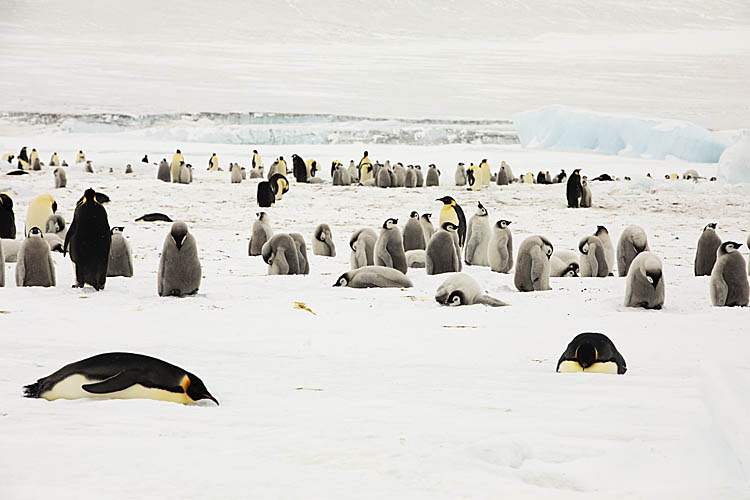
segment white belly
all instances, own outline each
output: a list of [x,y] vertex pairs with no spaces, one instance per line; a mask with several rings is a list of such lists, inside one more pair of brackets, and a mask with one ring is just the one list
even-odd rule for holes
[[187,404],[194,402],[184,393],[177,393],[161,389],[149,388],[136,384],[124,390],[103,394],[96,394],[85,391],[82,387],[84,385],[99,382],[96,380],[92,380],[80,374],[76,374],[68,377],[57,383],[51,390],[47,391],[40,396],[50,401],[58,399],[79,399],[83,398],[102,399],[149,399]]
[[595,363],[584,370],[576,361],[563,361],[558,368],[558,373],[573,373],[578,372],[595,373],[616,374],[618,373],[617,364],[613,362],[599,362]]

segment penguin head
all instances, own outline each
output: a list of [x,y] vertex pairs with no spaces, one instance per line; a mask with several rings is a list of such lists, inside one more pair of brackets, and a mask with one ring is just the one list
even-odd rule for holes
[[576,175],[580,176],[580,170],[582,169],[576,169],[574,170],[572,175]]
[[415,167],[417,170],[421,170],[421,165],[415,165],[414,169]]
[[444,203],[444,205],[446,205],[455,206],[456,204],[455,200],[452,197],[448,196],[444,196],[444,197],[436,199],[436,201],[440,201]]
[[709,223],[704,227],[704,231],[710,228],[711,229],[715,230],[717,226],[717,223]]
[[669,180],[670,178],[671,177],[667,174],[664,175],[665,179]]
[[9,195],[6,193],[0,193],[0,205],[4,208],[9,211],[12,210],[13,206],[13,202]]
[[605,226],[599,225],[598,225],[596,230],[595,235],[606,234],[608,234],[608,231]]
[[426,213],[422,214],[421,218],[428,222],[431,222],[431,213]]
[[592,365],[597,361],[598,357],[598,351],[591,343],[585,342],[577,346],[574,356],[581,367],[585,369]]
[[464,163],[463,162],[459,162],[458,165],[459,166],[463,167],[464,165]]
[[363,156],[365,157],[369,156],[369,155],[368,151],[364,151],[364,152]]
[[260,221],[266,221],[268,220],[268,216],[266,212],[262,211],[257,213],[256,214],[256,215]]
[[188,227],[186,223],[182,221],[178,221],[173,223],[170,234],[178,250],[182,247],[185,241],[188,234]]
[[646,279],[655,289],[662,277],[662,270],[658,260],[654,259],[647,259],[644,264],[642,271]]
[[548,259],[551,258],[552,254],[554,250],[553,246],[550,241],[545,238],[540,236],[540,237],[542,244],[542,249],[546,255]]
[[478,202],[478,208],[477,215],[480,216],[487,216],[488,214],[487,210],[486,209],[481,203],[482,202]]
[[384,221],[382,228],[387,229],[391,229],[396,226],[397,222],[398,224],[398,219],[393,218],[389,218]]
[[465,305],[467,302],[465,294],[460,290],[455,290],[449,295],[445,303],[446,305],[451,306],[458,306]]
[[455,232],[458,228],[458,226],[457,226],[451,222],[444,222],[441,226],[442,229],[448,231],[453,231]]
[[219,405],[219,403],[209,392],[202,380],[196,376],[190,373],[186,373],[181,384],[185,390],[185,392],[194,402],[205,399],[208,399]]
[[580,268],[578,263],[574,262],[572,262],[565,270],[563,274],[564,277],[578,277]]
[[587,255],[589,251],[589,237],[585,237],[580,240],[579,245],[579,250],[582,254]]
[[292,159],[296,159],[298,156],[299,155],[293,154],[292,155]]
[[176,152],[176,154],[181,154],[181,150],[179,149],[177,149]]
[[350,283],[351,276],[350,272],[345,272],[347,273],[342,274],[336,281],[333,286],[336,287],[343,287],[348,286],[349,281]]
[[509,226],[512,222],[512,221],[502,219],[502,220],[497,221],[496,226],[497,227],[501,229],[503,229]]
[[34,225],[29,232],[28,237],[42,237],[42,233],[41,229],[35,226]]
[[410,218],[413,219],[418,219],[419,217],[419,216],[418,212],[414,211],[413,210],[410,214]]
[[258,151],[254,149],[253,152],[253,154],[257,154],[258,152]]
[[110,235],[118,234],[122,234],[124,231],[124,226],[115,226],[117,227],[112,227],[110,233],[112,234]]
[[722,243],[718,251],[719,255],[729,254],[738,250],[743,244],[731,241],[727,241]]

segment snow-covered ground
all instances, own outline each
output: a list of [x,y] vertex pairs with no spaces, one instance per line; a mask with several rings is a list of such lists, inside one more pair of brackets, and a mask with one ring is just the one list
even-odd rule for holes
[[[72,263],[56,253],[58,288],[17,289],[12,282],[14,264],[5,265],[10,283],[0,290],[0,471],[0,498],[518,498],[747,498],[750,487],[749,364],[743,353],[748,349],[747,310],[712,308],[706,278],[693,277],[694,246],[705,223],[715,221],[722,238],[746,241],[748,185],[663,180],[664,174],[696,168],[702,176],[715,176],[717,165],[527,150],[518,146],[458,145],[425,147],[380,145],[312,145],[259,147],[267,166],[276,155],[314,157],[326,168],[334,158],[347,163],[368,148],[373,159],[439,164],[442,186],[410,190],[295,184],[271,214],[274,231],[301,231],[309,242],[317,223],[330,224],[338,252],[335,258],[312,256],[310,276],[267,276],[261,257],[247,257],[247,242],[256,211],[255,180],[232,186],[228,172],[205,172],[209,155],[216,150],[224,169],[230,160],[248,166],[251,147],[226,144],[148,142],[141,139],[61,135],[0,137],[0,151],[16,151],[23,144],[36,147],[45,162],[54,149],[71,164],[74,152],[83,146],[98,173],[84,174],[80,165],[68,167],[68,188],[55,190],[49,169],[22,177],[0,176],[0,189],[13,195],[20,229],[30,198],[51,191],[69,222],[76,201],[88,186],[110,195],[109,221],[124,226],[135,256],[135,277],[109,279],[105,291],[72,289]],[[465,267],[494,296],[512,304],[510,308],[440,307],[432,297],[443,278],[409,270],[414,289],[364,290],[332,288],[335,279],[349,268],[348,236],[363,225],[377,229],[388,216],[405,222],[410,210],[439,214],[438,196],[454,195],[469,217],[480,199],[493,219],[511,219],[515,249],[527,235],[544,234],[559,249],[576,249],[579,238],[606,224],[614,240],[629,223],[644,226],[652,249],[663,260],[667,303],[662,311],[625,309],[623,303],[625,280],[620,278],[552,279],[552,292],[516,293],[511,276],[492,273],[487,268]],[[21,398],[21,387],[75,360],[116,349],[159,356],[200,376],[222,405],[194,407],[151,401],[46,401]],[[502,159],[516,172],[581,168],[590,178],[604,172],[633,177],[633,182],[593,183],[594,208],[565,209],[564,186],[516,185],[469,192],[451,185],[455,164],[487,157],[495,171]],[[168,223],[133,223],[136,217],[156,210],[187,221],[198,242],[204,277],[197,297],[158,298],[155,272]],[[556,361],[572,337],[583,331],[602,331],[614,341],[629,365],[625,376],[555,374]],[[177,147],[196,168],[193,185],[166,184],[155,180],[155,167],[138,163],[145,152],[156,162]],[[123,174],[126,162],[135,166],[134,175]],[[302,301],[313,313],[293,306]]]

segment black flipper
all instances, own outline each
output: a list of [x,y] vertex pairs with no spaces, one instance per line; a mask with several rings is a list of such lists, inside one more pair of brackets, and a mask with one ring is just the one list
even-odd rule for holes
[[111,393],[126,389],[136,384],[137,383],[131,372],[126,371],[122,371],[100,382],[83,385],[82,387],[85,391],[96,394],[104,394]]

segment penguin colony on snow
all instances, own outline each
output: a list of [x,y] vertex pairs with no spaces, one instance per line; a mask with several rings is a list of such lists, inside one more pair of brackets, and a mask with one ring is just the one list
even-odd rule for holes
[[[514,258],[511,220],[501,219],[492,224],[488,211],[480,201],[469,221],[455,198],[444,196],[435,200],[442,204],[436,229],[429,213],[411,212],[402,232],[396,218],[386,217],[378,233],[368,227],[355,230],[349,240],[351,269],[341,274],[332,286],[358,288],[408,288],[414,285],[407,276],[408,268],[424,268],[427,274],[448,274],[435,293],[436,302],[449,306],[481,304],[497,308],[510,305],[485,293],[480,283],[462,271],[464,265],[489,267],[495,273],[510,273],[514,268],[514,283],[519,293],[550,290],[550,277],[604,277],[617,275],[625,278],[625,306],[661,310],[666,299],[662,260],[650,250],[645,229],[635,225],[625,228],[617,242],[616,252],[605,226],[578,240],[578,253],[557,249],[543,234],[526,237]],[[17,231],[12,197],[0,192],[0,286],[5,286],[5,262],[16,263],[16,286],[57,286],[52,250],[70,254],[75,270],[75,287],[90,285],[98,291],[105,288],[107,277],[133,277],[133,254],[123,226],[110,227],[105,206],[110,197],[89,187],[78,202],[70,225],[57,213],[57,203],[52,195],[42,194],[30,201],[21,240],[16,240]],[[140,354],[106,353],[75,362],[25,387],[25,396],[51,400],[86,398],[146,398],[187,404],[206,399],[218,403],[198,376],[161,360]],[[709,296],[713,306],[747,306],[749,301],[748,267],[740,251],[741,243],[721,240],[716,231],[717,223],[706,224],[698,241],[694,267],[695,276],[710,276]],[[148,213],[135,220],[173,222],[164,240],[157,276],[157,295],[181,297],[198,293],[202,278],[197,243],[187,224],[161,213]],[[490,184],[505,185],[515,182],[543,184],[566,183],[566,201],[569,208],[592,207],[590,181],[576,169],[568,176],[564,170],[553,177],[548,171],[515,176],[504,160],[494,175],[485,158],[478,165],[458,163],[453,182],[475,192]],[[358,164],[334,161],[331,166],[332,184],[409,188],[439,186],[441,171],[431,163],[423,174],[422,166],[372,162],[366,150]],[[247,247],[249,256],[261,256],[268,267],[268,274],[310,274],[305,238],[300,233],[274,233],[268,212],[258,212]],[[570,342],[557,363],[557,372],[625,373],[627,364],[610,339],[600,333],[581,333]],[[263,179],[257,185],[257,202],[260,208],[274,207],[290,189],[288,165],[282,156],[275,160],[266,173],[258,150],[253,150],[249,179]],[[157,179],[166,182],[192,184],[193,171],[178,148],[170,162],[163,158],[157,167]],[[15,167],[8,175],[22,175],[44,167],[35,148],[29,153],[24,146],[18,155],[6,154],[2,160]],[[323,222],[312,230],[312,254],[333,258],[337,256],[330,226]],[[292,175],[297,183],[320,183],[318,162],[292,154]],[[55,152],[48,163],[53,169],[55,188],[67,187],[66,164]],[[236,163],[229,163],[230,183],[240,183],[247,178],[245,168]],[[83,165],[84,172],[94,172],[92,162],[79,150],[74,163]],[[222,171],[216,152],[208,159],[208,171]],[[604,173],[592,181],[619,181]],[[682,179],[701,179],[692,169]],[[125,173],[133,173],[133,167],[128,163]],[[146,154],[140,162],[150,164]],[[677,173],[666,179],[678,179]]]

